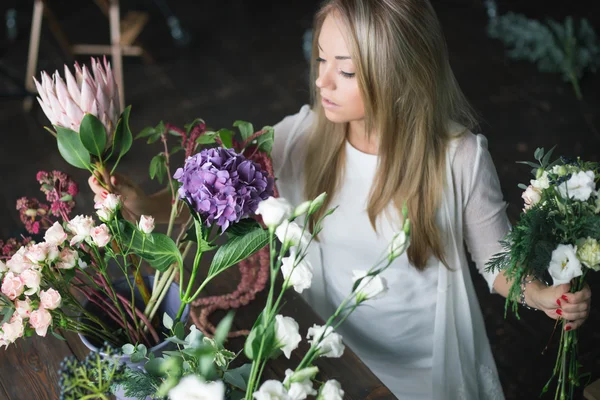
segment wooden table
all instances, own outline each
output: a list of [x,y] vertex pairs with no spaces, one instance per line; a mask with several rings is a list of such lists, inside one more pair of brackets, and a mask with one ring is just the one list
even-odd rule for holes
[[[36,337],[19,341],[5,350],[0,350],[0,400],[55,400],[59,399],[58,376],[59,363],[67,356],[74,355],[82,359],[89,352],[75,334],[65,333],[66,343],[49,335],[45,338]],[[341,358],[323,358],[316,361],[320,371],[319,380],[336,379],[341,383],[345,393],[345,399],[358,400],[370,399],[375,400],[396,399],[348,347]],[[296,292],[291,290],[286,293],[286,303],[281,314],[292,317],[300,324],[300,332],[303,337],[299,350],[294,351],[290,360],[282,356],[275,360],[271,360],[262,378],[283,380],[286,368],[296,368],[308,347],[305,339],[308,328],[315,324],[324,323]],[[262,291],[252,303],[237,310],[233,329],[249,329],[265,304],[266,291]],[[207,295],[230,293],[240,279],[237,267],[232,267],[212,282],[207,290]],[[230,350],[239,350],[243,344],[243,339],[234,339],[225,344]]]

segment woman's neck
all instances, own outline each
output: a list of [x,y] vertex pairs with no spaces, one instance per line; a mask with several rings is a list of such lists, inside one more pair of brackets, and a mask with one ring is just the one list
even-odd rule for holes
[[355,148],[360,151],[364,153],[376,155],[378,154],[378,145],[377,134],[373,132],[369,135],[367,135],[364,123],[364,119],[360,121],[353,121],[349,122],[348,126],[347,139],[350,144]]

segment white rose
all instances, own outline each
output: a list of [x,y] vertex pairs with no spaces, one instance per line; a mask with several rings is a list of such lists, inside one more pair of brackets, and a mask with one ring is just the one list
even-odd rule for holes
[[306,399],[309,395],[313,396],[317,394],[317,391],[313,389],[313,384],[310,375],[303,374],[300,370],[298,374],[288,368],[285,372],[286,377],[284,380],[284,385],[289,385],[288,394],[290,400],[302,400]]
[[109,210],[114,211],[115,211],[120,207],[121,203],[120,197],[118,195],[111,193],[109,193],[106,197],[103,202],[103,207]]
[[286,243],[290,246],[296,246],[300,245],[301,248],[305,248],[311,240],[311,236],[309,232],[305,230],[295,222],[290,222],[284,219],[281,224],[277,227],[275,233],[278,238],[282,243]]
[[94,226],[94,222],[92,218],[88,216],[78,215],[68,222],[67,229],[75,235],[70,242],[71,245],[77,244],[82,242],[90,237],[90,232]]
[[296,292],[301,293],[306,289],[311,287],[313,275],[313,268],[309,261],[305,258],[299,261],[296,261],[297,255],[295,249],[292,249],[288,257],[282,258],[282,263],[281,270],[285,280],[287,281],[288,287],[293,286]]
[[275,320],[275,334],[277,345],[277,347],[281,349],[285,356],[289,359],[292,351],[296,349],[301,340],[301,336],[299,333],[299,325],[293,318],[280,315],[276,315]]
[[49,310],[53,310],[59,307],[61,303],[62,298],[59,292],[52,288],[40,292],[40,303],[41,307]]
[[[307,338],[312,346],[316,346],[319,350],[319,356],[324,357],[338,358],[341,357],[344,351],[345,347],[342,341],[342,336],[334,332],[332,327],[329,325],[325,331],[325,326],[315,325],[308,330]],[[316,341],[320,341],[317,344]]]
[[2,281],[1,292],[5,295],[11,300],[14,300],[21,295],[24,291],[25,287],[22,280],[20,276],[15,275],[11,270],[4,276]]
[[329,380],[321,387],[319,395],[316,400],[343,400],[344,393],[339,382],[333,379]]
[[22,319],[29,318],[30,315],[32,310],[31,301],[28,297],[24,300],[16,300],[15,303],[15,310],[16,314],[20,316]]
[[537,189],[531,185],[527,187],[527,189],[522,193],[522,197],[525,203],[524,212],[532,207],[536,204],[541,200],[541,192]]
[[63,228],[61,224],[56,221],[46,232],[44,238],[45,242],[57,246],[62,245],[65,240],[67,239],[67,235]]
[[38,243],[27,247],[25,257],[30,260],[33,264],[37,264],[45,262],[47,258],[48,254],[48,245],[45,243]]
[[59,261],[56,266],[60,269],[70,269],[74,268],[77,263],[79,257],[77,251],[68,248],[64,248],[60,253],[59,257]]
[[56,261],[60,255],[59,248],[55,245],[46,243],[48,252],[47,255],[46,261],[49,263]]
[[0,261],[0,274],[8,271],[8,267],[6,265],[1,259]]
[[40,272],[34,269],[29,269],[20,274],[21,280],[25,286],[29,289],[24,292],[28,296],[36,293],[40,290],[41,276],[42,276]]
[[154,218],[150,216],[142,215],[140,218],[139,224],[138,226],[140,231],[141,231],[146,234],[149,234],[154,230],[155,226]]
[[394,259],[400,256],[405,252],[409,245],[410,241],[408,235],[404,231],[400,231],[394,235],[391,242],[388,247],[387,251],[389,255],[390,259]]
[[1,328],[3,333],[2,334],[2,339],[9,343],[13,343],[17,339],[23,336],[24,332],[24,328],[22,318],[17,315],[13,315],[10,321],[3,324]]
[[374,276],[366,276],[368,271],[353,270],[353,283],[362,278],[363,278],[355,291],[357,303],[368,300],[373,299],[386,293],[388,288],[386,280],[382,277],[378,275]]
[[253,398],[256,400],[291,400],[284,386],[281,382],[274,380],[267,380],[261,386],[258,391],[253,393]]
[[558,187],[559,192],[563,198],[569,198],[581,201],[587,201],[594,190],[595,190],[594,175],[594,171],[579,171],[571,176],[571,178],[566,182],[561,183]]
[[260,202],[257,207],[256,214],[261,215],[266,226],[270,228],[274,228],[280,225],[283,221],[288,219],[292,215],[293,207],[286,199],[282,198],[269,197],[269,198]]
[[589,237],[586,239],[578,242],[577,250],[576,254],[579,260],[586,266],[591,269],[595,271],[600,271],[600,243],[594,238]]
[[532,186],[540,192],[544,190],[545,189],[549,188],[549,180],[547,171],[544,171],[541,176],[537,179],[533,180],[530,181],[531,185]]
[[560,244],[553,252],[548,270],[554,281],[554,286],[570,282],[572,278],[582,275],[582,271],[581,264],[576,255],[576,248],[571,245]]
[[115,214],[113,212],[105,208],[99,208],[96,212],[97,215],[101,222],[110,222]]
[[21,247],[11,258],[11,259],[7,261],[6,265],[9,269],[11,271],[17,274],[21,273],[25,270],[34,267],[30,260],[25,257],[26,251],[27,251],[26,247]]
[[223,400],[225,396],[225,387],[222,381],[215,381],[207,383],[202,381],[197,375],[187,375],[173,388],[169,392],[169,400]]
[[91,229],[90,234],[93,241],[95,245],[101,248],[107,245],[111,241],[111,236],[108,228],[104,223],[99,226],[95,227]]

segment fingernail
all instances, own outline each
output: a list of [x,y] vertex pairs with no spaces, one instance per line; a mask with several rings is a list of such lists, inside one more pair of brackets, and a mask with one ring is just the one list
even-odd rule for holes
[[97,178],[94,177],[93,180],[94,183],[98,183]]
[[105,191],[104,190],[101,194],[102,197],[106,198],[108,194],[109,193]]
[[557,299],[556,302],[560,307],[561,305],[560,299]]
[[556,312],[558,315],[562,315],[562,310],[561,309],[557,309]]
[[565,331],[568,331],[572,329],[570,325],[568,325],[565,327]]
[[566,295],[562,295],[561,298],[566,301],[568,301],[568,297],[567,299]]

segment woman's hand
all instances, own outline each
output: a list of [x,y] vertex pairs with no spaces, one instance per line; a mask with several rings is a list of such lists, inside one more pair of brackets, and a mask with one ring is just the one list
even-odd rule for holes
[[[532,296],[532,306],[545,312],[550,318],[557,319],[564,319],[569,322],[565,325],[565,330],[576,329],[582,325],[589,315],[591,303],[591,291],[587,283],[582,290],[574,293],[570,293],[570,283],[546,287],[541,284],[534,286],[538,289],[533,291]],[[533,284],[529,284],[526,289],[526,296]]]
[[95,194],[94,199],[95,202],[102,202],[109,193],[109,190],[113,193],[121,197],[122,206],[121,210],[124,218],[130,221],[134,222],[138,220],[142,214],[148,214],[146,210],[148,202],[147,197],[143,190],[129,178],[123,175],[116,174],[110,177],[110,185],[106,185],[108,190],[103,187],[95,176],[91,176],[88,181],[89,186]]

